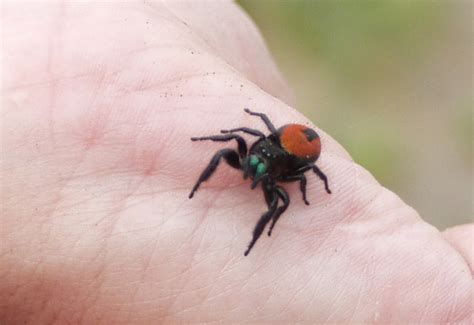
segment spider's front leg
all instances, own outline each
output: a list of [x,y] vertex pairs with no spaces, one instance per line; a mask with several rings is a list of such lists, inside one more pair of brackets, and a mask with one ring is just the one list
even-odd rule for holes
[[270,222],[277,211],[278,200],[278,196],[275,190],[275,185],[265,183],[261,185],[264,192],[268,208],[268,211],[263,214],[260,218],[255,227],[253,233],[253,237],[244,255],[247,256],[263,232],[268,222]]
[[227,142],[232,140],[236,140],[238,147],[239,156],[242,158],[246,157],[247,151],[247,145],[244,139],[240,136],[236,134],[226,134],[224,135],[205,136],[203,137],[192,137],[191,140],[194,141],[203,141],[208,140],[220,142]]
[[224,158],[229,165],[234,168],[238,169],[242,168],[240,160],[244,158],[247,154],[247,145],[245,141],[241,136],[234,134],[228,134],[224,135],[220,135],[200,137],[192,137],[191,140],[194,141],[203,141],[208,140],[222,142],[226,142],[236,140],[238,147],[238,154],[235,150],[229,149],[223,149],[217,152],[211,160],[211,161],[206,168],[202,173],[199,178],[197,182],[189,195],[189,198],[192,198],[202,182],[206,181],[213,173],[216,169],[219,163],[221,158]]
[[224,158],[227,163],[233,168],[240,169],[241,165],[239,159],[239,154],[235,150],[231,149],[222,149],[217,152],[213,157],[208,165],[204,170],[197,181],[188,197],[192,198],[202,182],[207,181],[214,172],[219,164],[221,158]]
[[276,189],[277,194],[283,202],[283,205],[279,207],[278,208],[274,214],[272,219],[272,223],[270,227],[268,232],[268,236],[271,236],[272,232],[273,229],[276,223],[279,219],[281,215],[285,212],[288,207],[290,203],[290,199],[288,193],[281,187],[277,186]]

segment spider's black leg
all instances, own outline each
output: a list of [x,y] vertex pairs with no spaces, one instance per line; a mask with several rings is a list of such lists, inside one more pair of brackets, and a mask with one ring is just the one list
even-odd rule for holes
[[283,177],[277,180],[284,182],[287,182],[300,181],[300,190],[302,194],[303,201],[304,201],[306,205],[307,205],[311,204],[307,201],[306,192],[306,188],[307,180],[304,174],[301,174],[297,175],[292,175]]
[[265,114],[261,113],[253,112],[249,110],[251,109],[245,108],[244,111],[251,115],[255,116],[259,116],[263,121],[266,125],[270,131],[272,135],[277,136],[277,132],[276,129],[269,119]]
[[290,199],[288,193],[282,188],[278,186],[276,188],[276,192],[283,202],[283,205],[278,208],[273,216],[272,224],[271,225],[268,232],[268,236],[271,236],[272,230],[278,220],[288,207],[290,203]]
[[264,198],[269,209],[271,205],[272,196],[273,198],[272,193],[274,189],[275,184],[269,184],[267,181],[266,183],[268,184],[262,184],[262,189],[264,193]]
[[189,193],[189,198],[192,198],[194,194],[197,190],[202,182],[206,181],[213,173],[216,169],[219,163],[222,156],[230,166],[239,170],[241,167],[239,159],[239,156],[235,150],[231,149],[222,149],[215,154],[206,168],[202,173],[193,188],[190,194]]
[[265,138],[265,135],[261,132],[258,130],[245,127],[239,127],[241,128],[236,128],[228,130],[221,130],[220,132],[224,134],[236,132],[240,132],[238,131],[245,133],[262,138]]
[[325,189],[328,194],[330,194],[332,193],[330,189],[329,189],[327,176],[315,165],[312,166],[314,172],[317,174],[324,183],[325,185]]
[[253,233],[253,237],[247,249],[244,254],[246,256],[248,255],[252,248],[263,232],[266,226],[271,219],[275,212],[277,207],[278,199],[278,195],[276,195],[275,191],[272,191],[267,194],[269,203],[269,210],[261,216],[254,229]]
[[225,142],[230,141],[234,139],[236,140],[238,144],[238,148],[239,156],[242,158],[246,156],[247,152],[247,145],[244,139],[240,136],[236,134],[227,134],[225,135],[206,136],[204,137],[192,137],[191,140],[194,141],[198,141],[209,140],[214,141]]

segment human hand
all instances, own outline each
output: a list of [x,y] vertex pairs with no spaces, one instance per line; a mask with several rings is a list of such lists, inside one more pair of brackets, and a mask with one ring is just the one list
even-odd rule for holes
[[377,183],[368,172],[353,162],[341,146],[318,128],[324,146],[318,164],[328,176],[333,194],[327,195],[319,178],[308,174],[308,207],[302,202],[297,184],[285,184],[293,201],[270,237],[262,236],[248,257],[243,256],[255,223],[266,208],[261,191],[251,191],[242,174],[222,164],[210,181],[203,184],[192,200],[188,200],[189,191],[214,152],[225,145],[214,143],[192,143],[189,137],[216,134],[220,129],[247,126],[264,130],[260,121],[242,112],[245,106],[268,114],[276,125],[309,122],[289,106],[295,104],[254,27],[233,3],[152,3],[120,4],[5,4],[2,133],[2,212],[0,264],[0,319],[7,323],[141,323],[180,322],[468,322],[472,314],[472,224],[456,228],[444,234],[422,220],[415,211]]

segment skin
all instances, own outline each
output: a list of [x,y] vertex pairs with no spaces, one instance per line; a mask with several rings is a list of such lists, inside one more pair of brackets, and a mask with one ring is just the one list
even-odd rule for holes
[[310,124],[321,136],[323,150],[317,165],[328,175],[333,195],[326,194],[321,181],[308,172],[308,207],[302,201],[297,184],[285,184],[293,202],[275,228],[272,237],[262,236],[248,257],[242,256],[256,221],[266,208],[261,190],[251,191],[239,172],[221,165],[212,179],[204,184],[191,201],[186,196],[214,152],[227,145],[208,142],[192,143],[189,137],[216,134],[220,129],[244,126],[265,130],[260,120],[242,112],[244,106],[268,114],[277,127],[289,123],[310,123],[296,111],[293,97],[276,69],[255,27],[236,5],[228,2],[185,3],[139,2],[120,5],[55,3],[3,4],[2,123],[2,193],[0,239],[0,322],[7,324],[99,323],[254,322],[472,322],[473,277],[473,225],[460,226],[443,233],[425,222],[417,212],[379,184],[326,133]]

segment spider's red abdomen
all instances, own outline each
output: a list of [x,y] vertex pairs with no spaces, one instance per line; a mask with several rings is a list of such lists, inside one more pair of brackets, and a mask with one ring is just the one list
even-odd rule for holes
[[319,135],[312,129],[300,124],[290,124],[282,126],[278,131],[279,136],[282,147],[289,153],[299,158],[309,161],[315,161],[319,157],[321,150],[321,143]]

